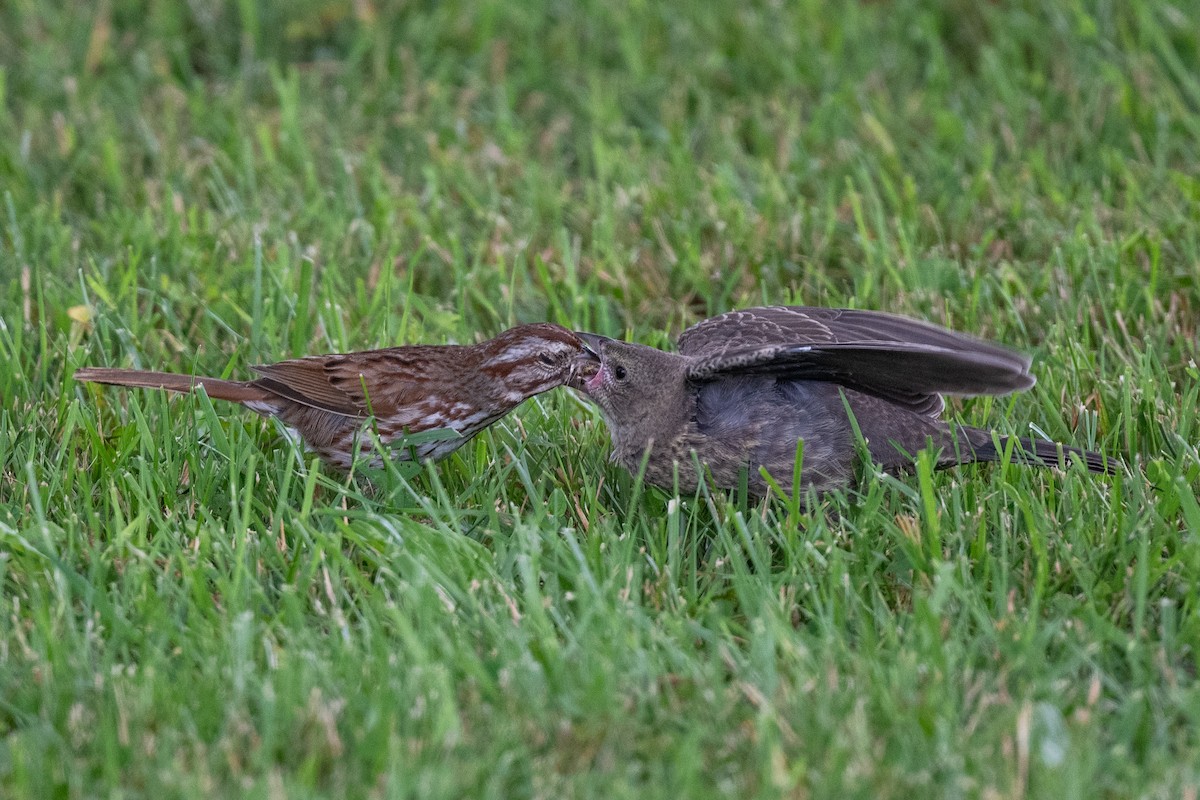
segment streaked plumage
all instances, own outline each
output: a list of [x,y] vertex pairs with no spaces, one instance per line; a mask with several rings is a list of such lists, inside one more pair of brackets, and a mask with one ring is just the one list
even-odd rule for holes
[[[264,416],[275,416],[298,432],[307,445],[327,462],[344,470],[351,467],[358,439],[371,418],[383,444],[391,444],[407,434],[447,428],[457,431],[460,437],[420,442],[412,447],[416,458],[443,458],[527,398],[567,383],[578,365],[583,343],[572,332],[547,322],[514,327],[485,342],[473,345],[413,345],[342,354],[319,355],[252,367],[261,377],[246,382],[206,377],[125,369],[85,368],[74,374],[79,381],[187,392],[201,385],[211,398],[236,402]],[[411,453],[401,448],[396,455],[405,459]]]

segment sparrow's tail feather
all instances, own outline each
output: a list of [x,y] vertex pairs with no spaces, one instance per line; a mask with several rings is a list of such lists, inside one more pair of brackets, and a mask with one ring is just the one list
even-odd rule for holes
[[85,368],[77,371],[73,377],[78,381],[130,387],[157,389],[185,393],[193,391],[197,386],[202,386],[211,398],[239,403],[256,402],[268,402],[277,399],[275,395],[251,382],[233,381],[209,377],[116,368]]

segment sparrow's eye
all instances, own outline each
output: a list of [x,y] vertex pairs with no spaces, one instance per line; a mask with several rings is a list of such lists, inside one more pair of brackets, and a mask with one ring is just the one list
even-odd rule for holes
[[552,355],[548,353],[543,353],[538,356],[538,360],[544,365],[551,366],[555,363]]
[[626,368],[620,365],[616,365],[613,369],[613,376],[617,381],[621,381],[625,380],[627,376],[627,372]]

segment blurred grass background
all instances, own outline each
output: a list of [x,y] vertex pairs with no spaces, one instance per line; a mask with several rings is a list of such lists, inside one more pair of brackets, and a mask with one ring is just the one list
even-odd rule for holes
[[[512,3],[249,2],[7,2],[0,6],[0,790],[5,797],[173,796],[566,797],[1195,797],[1200,780],[1200,603],[1197,326],[1200,319],[1200,29],[1188,4],[1160,2]],[[1127,455],[1132,470],[1114,480],[1009,467],[876,479],[806,512],[786,501],[749,509],[732,498],[644,492],[606,460],[607,434],[595,413],[564,391],[539,398],[445,463],[372,487],[313,469],[269,421],[198,400],[79,388],[68,376],[85,363],[246,375],[246,365],[297,355],[419,341],[475,341],[516,322],[546,319],[659,345],[707,314],[765,301],[881,308],[934,320],[1033,351],[1039,386],[1023,396],[955,405],[962,419]]]

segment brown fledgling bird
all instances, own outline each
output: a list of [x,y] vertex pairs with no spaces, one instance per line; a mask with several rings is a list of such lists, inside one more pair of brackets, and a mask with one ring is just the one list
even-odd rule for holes
[[444,457],[530,397],[568,383],[582,364],[583,343],[573,332],[552,323],[538,323],[514,327],[489,340],[475,345],[413,345],[350,353],[313,356],[253,367],[259,379],[243,381],[128,369],[86,368],[75,372],[75,380],[188,393],[201,385],[211,398],[236,402],[264,416],[276,416],[328,463],[342,469],[351,468],[361,438],[371,418],[383,444],[388,445],[412,433],[451,428],[460,436],[413,443],[411,448],[397,448],[399,458],[438,459]]
[[[991,431],[942,422],[943,395],[1001,395],[1033,386],[1029,357],[934,325],[882,312],[806,307],[763,307],[725,313],[694,325],[678,338],[678,354],[581,332],[589,350],[573,384],[599,406],[612,434],[614,460],[636,475],[646,457],[645,481],[653,485],[672,488],[677,472],[680,491],[694,491],[699,480],[692,453],[721,488],[738,488],[744,470],[751,494],[766,496],[769,487],[758,469],[762,467],[790,493],[798,442],[803,441],[801,483],[819,492],[844,486],[851,480],[858,457],[856,423],[874,462],[891,472],[912,466],[914,453],[930,444],[938,451],[938,467],[1001,458]],[[1103,473],[1110,464],[1099,454],[1038,439],[1019,438],[1013,459],[1035,465],[1057,465],[1068,453],[1079,457],[1088,469]]]

